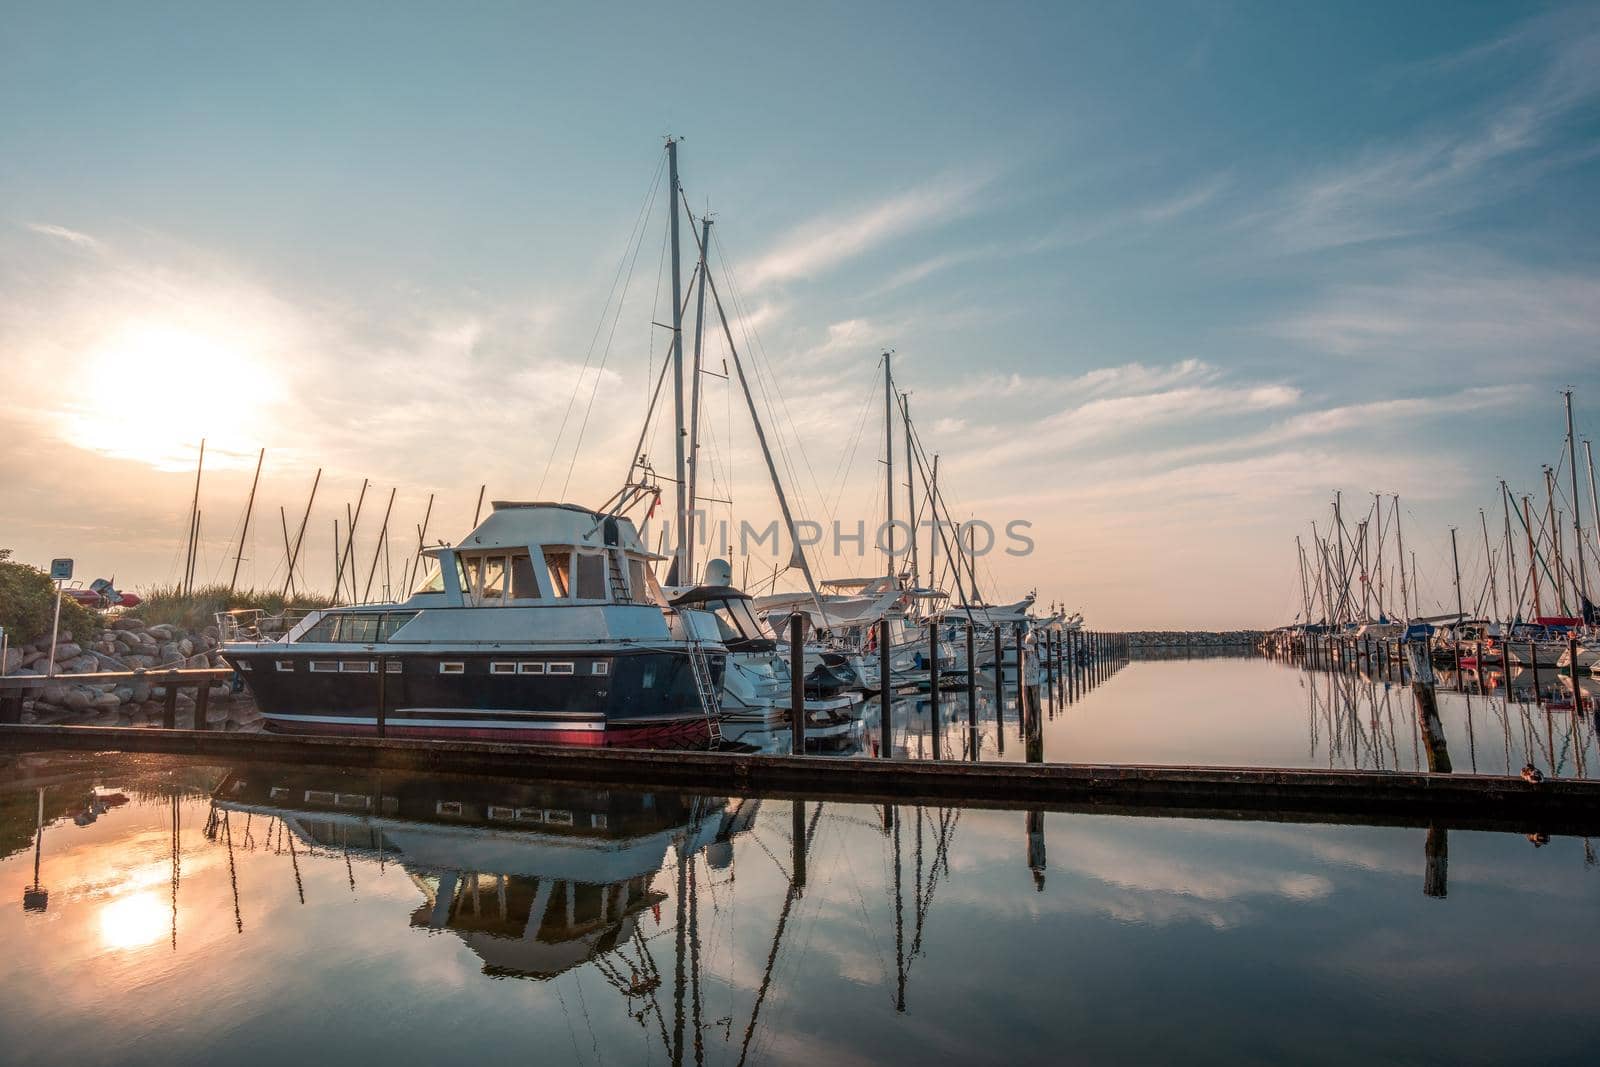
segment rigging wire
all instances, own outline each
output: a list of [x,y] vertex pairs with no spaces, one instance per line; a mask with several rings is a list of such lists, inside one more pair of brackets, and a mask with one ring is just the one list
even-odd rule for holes
[[[583,376],[588,370],[601,332],[604,327],[612,297],[616,292],[626,267],[631,280],[631,261],[637,257],[637,248],[630,259],[629,250],[637,243],[642,244],[644,230],[659,189],[665,165],[665,154],[658,160],[650,186],[625,246],[589,346],[584,363],[569,399],[539,483],[537,494],[542,496],[542,490],[556,455],[582,384]],[[616,315],[620,316],[626,293],[625,289],[622,298],[618,299]]]

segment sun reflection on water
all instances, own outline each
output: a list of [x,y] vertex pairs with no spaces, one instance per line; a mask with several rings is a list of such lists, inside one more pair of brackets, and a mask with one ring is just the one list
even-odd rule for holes
[[140,948],[155,942],[165,935],[169,927],[170,913],[168,908],[154,892],[145,891],[121,897],[104,904],[99,911],[100,940],[107,950],[128,950]]

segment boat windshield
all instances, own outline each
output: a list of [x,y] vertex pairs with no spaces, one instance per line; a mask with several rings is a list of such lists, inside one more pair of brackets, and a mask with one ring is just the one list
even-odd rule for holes
[[715,615],[723,638],[736,640],[741,638],[750,640],[771,639],[771,635],[755,617],[746,599],[708,601],[705,607]]
[[[443,570],[434,559],[425,557],[426,561],[423,580],[413,590],[413,594],[440,593],[444,592]],[[454,560],[456,568],[459,588],[468,589],[467,574],[462,560],[458,555]]]

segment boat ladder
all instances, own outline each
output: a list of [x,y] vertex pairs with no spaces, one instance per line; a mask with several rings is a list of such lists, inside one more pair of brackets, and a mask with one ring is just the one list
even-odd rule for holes
[[714,682],[702,642],[693,639],[689,644],[689,655],[701,707],[706,719],[710,738],[713,743],[720,744],[722,740],[720,728],[721,706],[720,693]]

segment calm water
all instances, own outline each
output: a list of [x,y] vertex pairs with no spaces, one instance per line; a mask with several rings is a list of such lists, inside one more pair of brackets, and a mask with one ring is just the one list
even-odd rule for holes
[[[1427,770],[1426,756],[1411,688],[1383,675],[1311,671],[1279,661],[1242,656],[1129,662],[1083,693],[1040,694],[1044,715],[1040,744],[1031,752],[1024,744],[1014,691],[1008,690],[1004,708],[997,719],[991,682],[983,681],[975,714],[970,716],[964,690],[941,695],[938,751],[947,759],[972,759],[975,737],[978,760],[1237,765],[1241,766]],[[1515,672],[1509,686],[1499,671],[1484,676],[1439,671],[1437,705],[1454,771],[1516,774],[1530,761],[1547,774],[1585,778],[1600,775],[1600,753],[1591,715],[1572,716],[1570,684],[1545,668],[1536,692],[1530,671]],[[898,756],[932,759],[936,746],[929,699],[923,695],[897,698],[892,705],[893,752]],[[873,756],[880,750],[879,706],[873,700],[863,709],[861,729],[820,749],[846,755]],[[787,727],[750,740],[766,750],[788,751]],[[1593,707],[1600,680],[1580,677],[1586,708]]]
[[[1588,841],[1460,831],[1245,823],[929,807],[895,808],[584,790],[498,780],[56,754],[0,761],[0,948],[7,961],[0,1034],[6,1062],[96,1064],[371,1062],[776,1063],[1105,1062],[1593,1062],[1600,973],[1600,873]],[[1257,660],[1132,664],[1044,726],[1049,758],[1326,764],[1409,757],[1407,706],[1362,682],[1327,703],[1327,679]],[[1472,696],[1473,743],[1463,695],[1443,710],[1452,749],[1474,743],[1480,759],[1536,735],[1513,700],[1504,730],[1494,701]],[[918,738],[916,701],[904,701],[897,747]]]

